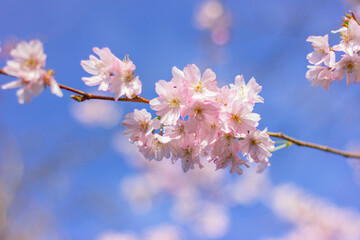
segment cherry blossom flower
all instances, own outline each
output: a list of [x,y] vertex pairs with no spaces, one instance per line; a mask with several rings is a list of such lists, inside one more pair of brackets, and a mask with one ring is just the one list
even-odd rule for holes
[[147,112],[145,109],[139,110],[135,109],[133,113],[129,113],[125,116],[125,120],[122,123],[122,125],[127,128],[124,132],[125,135],[130,135],[130,140],[134,142],[139,142],[137,143],[141,145],[146,142],[146,135],[150,134],[154,129],[158,129],[160,127],[160,123],[158,119],[151,120],[151,113]]
[[59,97],[62,97],[63,95],[59,86],[53,76],[54,75],[54,71],[53,70],[49,70],[43,75],[43,78],[41,79],[42,83],[43,81],[44,87],[49,86],[51,91],[51,93]]
[[327,66],[332,67],[335,63],[335,52],[330,49],[328,41],[328,36],[327,34],[323,36],[311,36],[305,41],[311,42],[314,49],[314,52],[307,54],[307,58],[311,64],[320,65],[323,61]]
[[145,144],[140,147],[139,149],[148,160],[152,160],[153,159],[157,161],[161,161],[164,157],[166,158],[170,158],[170,149],[168,145],[167,145],[171,140],[170,138],[166,136],[162,136],[158,134],[153,134],[155,135],[149,135]]
[[20,42],[16,47],[16,48],[12,50],[10,54],[14,59],[7,61],[7,65],[4,67],[4,71],[9,75],[18,77],[20,79],[24,79],[27,81],[36,81],[42,76],[46,62],[46,56],[43,51],[43,44],[38,40],[33,40],[28,43],[24,41]]
[[264,99],[260,96],[258,94],[262,89],[262,87],[256,82],[255,78],[252,77],[248,83],[246,85],[243,75],[237,75],[235,79],[235,84],[230,84],[231,89],[236,89],[237,91],[237,97],[241,99],[241,100],[245,102],[249,102],[253,104],[258,103],[263,103]]
[[203,166],[200,161],[200,153],[201,145],[196,143],[196,139],[194,135],[187,135],[185,140],[181,142],[181,145],[176,146],[176,150],[175,151],[173,147],[173,153],[172,160],[174,163],[177,159],[181,159],[182,167],[183,171],[186,172],[190,169],[193,169],[195,164],[197,164],[201,169]]
[[[307,57],[310,63],[315,65],[313,66],[308,66],[309,70],[306,74],[306,78],[312,83],[312,86],[321,86],[327,91],[333,80],[338,81],[344,78],[345,75],[347,86],[352,82],[357,83],[360,81],[360,59],[359,55],[360,47],[360,25],[354,14],[345,14],[345,16],[342,25],[343,27],[336,31],[332,31],[332,33],[337,33],[339,32],[342,39],[339,44],[332,47],[329,46],[328,41],[328,35],[320,36],[310,36],[307,41],[311,42],[315,52],[310,53]],[[335,51],[341,51],[345,53],[339,62],[335,63]],[[326,66],[321,66],[323,62]]]
[[242,169],[238,166],[245,164],[246,160],[241,159],[238,155],[239,150],[237,146],[235,145],[230,145],[232,146],[223,149],[223,153],[218,155],[214,162],[216,165],[216,169],[223,169],[229,166],[230,166],[230,173],[237,173],[238,175],[242,175]]
[[200,100],[195,100],[189,107],[184,110],[184,114],[185,116],[189,116],[189,120],[187,125],[186,126],[188,132],[191,133],[210,130],[211,126],[211,122],[217,122],[218,108],[216,108],[212,102],[204,102]]
[[135,96],[140,94],[142,89],[142,84],[138,77],[134,77],[135,66],[133,62],[126,56],[123,62],[112,54],[109,48],[100,49],[96,47],[92,50],[99,55],[100,59],[99,59],[92,55],[90,55],[90,60],[82,61],[81,60],[81,64],[85,71],[95,76],[89,77],[83,77],[82,79],[86,85],[91,86],[99,85],[99,90],[105,91],[109,90],[111,93],[115,94],[114,99],[117,100],[124,95],[128,98],[132,98]]
[[21,87],[17,92],[18,100],[21,104],[30,102],[32,98],[32,94],[36,96],[40,94],[46,86],[50,86],[51,92],[61,98],[63,95],[57,83],[53,77],[54,73],[52,70],[45,71],[46,56],[43,52],[43,44],[38,40],[33,40],[28,43],[23,41],[18,44],[16,48],[12,50],[10,54],[14,59],[7,61],[7,65],[4,67],[4,71],[9,75],[16,77],[19,79],[2,85],[2,89],[7,89]]
[[89,56],[90,60],[85,60],[81,61],[81,65],[85,71],[95,76],[90,77],[83,77],[82,79],[86,85],[91,86],[99,85],[98,90],[107,91],[110,83],[113,69],[113,65],[115,61],[119,61],[112,53],[109,48],[104,48],[100,49],[94,46],[93,51],[101,58],[99,59],[92,55]]
[[260,120],[260,115],[252,112],[253,108],[250,103],[243,103],[240,101],[236,101],[229,106],[228,107],[228,111],[221,113],[221,118],[223,123],[224,123],[223,127],[231,130],[235,133],[237,137],[245,137],[249,131],[254,131],[258,125],[258,121]]
[[211,146],[211,150],[212,158],[215,158],[223,154],[224,149],[229,148],[239,150],[238,145],[238,141],[236,137],[229,131],[221,131],[219,134],[218,138],[209,146]]
[[343,51],[348,54],[353,55],[353,53],[359,51],[360,49],[360,27],[356,20],[355,21],[352,17],[348,22],[348,26],[347,27],[343,27],[336,31],[332,31],[332,33],[336,33],[339,32],[341,36],[342,40],[339,44],[333,47],[332,48],[336,51]]
[[187,86],[189,90],[189,95],[194,97],[195,98],[213,97],[217,94],[218,90],[217,86],[216,77],[215,73],[210,69],[205,70],[205,71],[201,77],[201,75],[200,71],[196,65],[192,64],[184,68],[183,72],[184,74],[184,81]]
[[3,90],[4,89],[8,89],[21,87],[16,93],[20,104],[28,103],[32,100],[32,95],[36,96],[40,94],[44,88],[43,84],[36,82],[33,83],[31,82],[21,80],[17,80],[8,83],[1,86]]
[[[228,87],[230,86],[223,86],[216,97],[216,101],[220,103],[221,105],[222,110],[226,111],[226,107],[231,104],[234,100],[238,98],[238,93],[237,89],[233,87],[231,88]],[[229,85],[232,86],[232,84]]]
[[132,98],[137,95],[141,94],[142,84],[138,76],[134,77],[135,66],[132,61],[127,58],[122,61],[114,61],[113,71],[114,75],[111,84],[109,88],[110,92],[115,94],[115,100],[117,100],[124,95],[128,98]]
[[[165,124],[176,124],[177,120],[179,119],[181,110],[182,110],[187,102],[187,96],[186,89],[182,85],[182,81],[174,77],[172,81],[168,82],[161,80],[156,83],[156,92],[160,96],[150,101],[150,105],[151,109],[155,110],[158,116],[161,116],[161,122]],[[178,69],[173,69],[173,75],[176,70]]]
[[306,78],[312,83],[311,86],[321,86],[323,89],[328,90],[331,84],[334,79],[334,75],[332,71],[327,67],[321,66],[316,66],[308,65],[309,70],[308,70],[306,74]]
[[178,119],[177,123],[174,125],[169,125],[164,127],[164,135],[169,137],[173,140],[181,139],[185,139],[185,136],[189,133],[185,132],[185,126],[187,122],[182,119]]
[[270,153],[274,148],[274,142],[272,141],[267,133],[267,129],[266,127],[263,131],[257,130],[253,132],[252,132],[244,139],[239,142],[239,146],[241,150],[242,153],[247,156],[247,158],[250,162],[254,161],[257,163],[261,163],[265,161],[264,165],[260,166],[262,168],[266,166],[268,162],[267,157],[271,157],[273,155]]
[[344,77],[344,73],[346,77],[346,82],[348,86],[353,81],[357,84],[360,80],[360,57],[356,55],[352,55],[345,54],[347,55],[343,55],[343,57],[335,66],[334,75],[335,73],[336,78],[340,79]]

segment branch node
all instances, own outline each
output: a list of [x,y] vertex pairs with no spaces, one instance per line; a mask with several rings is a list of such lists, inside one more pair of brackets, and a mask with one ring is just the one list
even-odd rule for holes
[[75,95],[71,95],[71,98],[76,101],[79,102],[80,102],[84,101],[83,96]]

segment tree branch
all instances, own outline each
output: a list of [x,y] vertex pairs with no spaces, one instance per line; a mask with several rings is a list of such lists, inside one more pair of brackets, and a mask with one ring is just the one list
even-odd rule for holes
[[[327,146],[312,143],[299,140],[286,135],[280,132],[277,133],[269,132],[268,133],[269,136],[278,138],[286,140],[297,145],[316,149],[350,158],[360,158],[360,153],[356,153],[348,152],[331,148]],[[79,102],[80,102],[92,99],[115,101],[113,97],[97,95],[90,94],[70,87],[60,84],[58,84],[60,88],[77,94],[70,97]],[[150,100],[143,98],[139,96],[135,96],[133,99],[127,98],[119,98],[118,101],[137,102],[149,104]],[[11,76],[1,69],[0,70],[0,74]]]
[[[111,101],[115,101],[114,97],[105,96],[86,93],[76,89],[60,84],[58,84],[60,88],[77,94],[79,95],[72,95],[71,98],[79,102],[80,102],[92,99],[107,100]],[[135,97],[130,99],[130,98],[123,97],[125,98],[119,98],[117,101],[135,102],[137,102],[149,104],[149,102],[150,100],[143,98],[139,96],[135,96]]]
[[327,146],[316,144],[299,140],[286,135],[281,132],[275,133],[271,132],[267,132],[269,136],[279,138],[284,139],[299,146],[302,146],[316,149],[344,156],[344,157],[355,158],[360,158],[360,153],[356,153],[348,152],[331,148]]
[[0,74],[2,74],[4,75],[11,76],[7,74],[4,70],[0,69]]

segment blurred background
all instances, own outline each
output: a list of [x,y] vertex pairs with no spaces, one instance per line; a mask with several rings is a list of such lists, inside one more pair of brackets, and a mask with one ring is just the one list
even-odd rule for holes
[[[225,239],[339,239],[343,240],[360,239],[360,162],[315,150],[294,146],[274,152],[270,166],[261,174],[256,174],[253,169],[246,169],[243,176],[230,175],[228,170],[215,172],[213,166],[206,164],[204,169],[183,173],[179,164],[172,165],[167,161],[157,162],[145,160],[123,134],[122,117],[135,108],[151,110],[146,104],[94,101],[78,103],[69,98],[70,93],[65,92],[62,99],[50,94],[48,90],[26,105],[19,105],[14,90],[0,91],[0,239],[9,240],[56,239],[132,240]],[[360,1],[326,0],[223,0],[183,1],[69,0],[58,1],[40,0],[0,0],[1,10],[0,14],[1,68],[5,65],[10,50],[21,40],[41,39],[47,55],[47,68],[55,69],[55,78],[58,82],[87,92],[96,93],[96,89],[85,86],[80,78],[89,75],[80,67],[80,61],[87,59],[93,47],[108,47],[120,59],[127,53],[137,66],[136,72],[143,84],[143,97],[150,99],[156,97],[155,82],[162,79],[169,81],[173,65],[181,69],[193,62],[203,71],[211,67],[216,73],[219,86],[232,83],[236,75],[243,74],[247,82],[253,75],[264,90],[260,94],[265,100],[265,104],[256,104],[254,112],[261,114],[260,129],[268,127],[269,131],[280,131],[297,138],[351,151],[360,151],[360,91],[358,85],[346,86],[345,81],[334,83],[327,92],[319,87],[313,88],[305,78],[307,67],[306,55],[312,51],[311,44],[305,41],[308,36],[329,34],[331,46],[339,42],[339,36],[329,32],[338,29],[345,11],[351,10],[360,16]],[[0,76],[1,84],[11,81],[10,77]]]

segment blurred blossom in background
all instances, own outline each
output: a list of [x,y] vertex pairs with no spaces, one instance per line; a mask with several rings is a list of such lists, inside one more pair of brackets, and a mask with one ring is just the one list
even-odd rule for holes
[[12,49],[13,50],[19,42],[18,38],[15,36],[8,35],[4,40],[3,38],[0,44],[0,50],[1,48],[0,54],[0,58],[4,60],[4,59],[8,59],[10,57],[10,53]]
[[[121,123],[124,115],[136,109],[150,108],[143,104],[97,101],[74,102],[65,91],[62,100],[46,93],[35,98],[31,104],[19,105],[13,91],[0,91],[0,240],[65,240],[69,239],[120,240],[240,239],[261,239],[360,240],[360,220],[359,161],[294,146],[274,152],[270,160],[271,166],[259,175],[253,165],[240,176],[230,175],[228,171],[216,170],[214,164],[203,161],[204,168],[183,173],[179,162],[172,164],[170,159],[148,162],[123,133]],[[309,35],[324,35],[337,28],[344,12],[350,9],[359,14],[359,1],[353,0],[236,1],[212,0],[175,2],[171,1],[127,1],[121,0],[83,1],[3,0],[0,18],[0,63],[4,66],[11,50],[22,40],[40,39],[44,44],[48,67],[55,70],[55,78],[60,83],[91,93],[96,90],[83,84],[81,78],[88,74],[80,67],[80,61],[87,59],[93,47],[109,47],[116,56],[130,54],[143,85],[142,96],[149,99],[155,98],[155,83],[161,79],[171,80],[171,67],[176,66],[180,69],[191,63],[197,64],[202,71],[209,67],[213,69],[220,84],[233,83],[236,75],[243,74],[246,80],[255,77],[263,89],[260,94],[265,100],[264,104],[255,107],[255,111],[261,115],[260,128],[268,127],[269,131],[282,131],[296,138],[358,152],[360,127],[359,85],[334,84],[329,91],[311,87],[305,76],[307,62],[306,56],[313,48],[305,41]],[[6,82],[11,79],[0,75],[0,81]],[[331,33],[330,42],[340,37]]]
[[117,103],[108,101],[87,101],[79,105],[77,102],[72,103],[70,110],[73,116],[79,123],[90,126],[98,126],[108,128],[114,127],[120,123],[122,119],[122,112],[121,108]]
[[358,0],[345,0],[345,2],[346,2],[350,5],[353,12],[358,16],[360,12],[360,1]]
[[232,23],[232,18],[231,13],[221,0],[211,0],[205,1],[198,6],[194,16],[195,20],[195,26],[201,30],[208,31],[210,36],[213,43],[219,45],[223,45],[227,43],[230,39],[230,30]]
[[355,239],[360,239],[360,214],[356,211],[354,209],[338,207],[321,198],[309,195],[292,184],[277,186],[273,191],[271,202],[271,207],[276,214],[281,218],[295,225],[295,229],[283,237],[273,239]]

